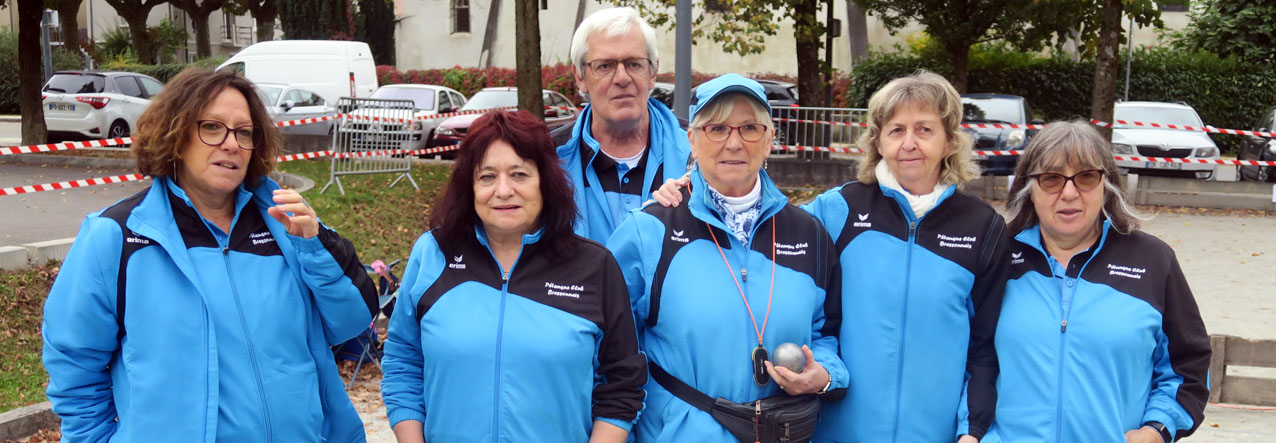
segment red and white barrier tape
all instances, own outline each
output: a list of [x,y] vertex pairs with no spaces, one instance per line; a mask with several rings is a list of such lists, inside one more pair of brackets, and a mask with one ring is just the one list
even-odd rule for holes
[[41,152],[50,152],[83,148],[112,146],[128,144],[132,144],[132,138],[117,138],[113,139],[95,140],[38,145],[5,147],[0,147],[0,155],[32,153]]
[[[1046,125],[1030,124],[988,123],[967,123],[960,126],[964,128],[993,129],[1043,129]],[[803,123],[827,125],[840,126],[867,127],[867,123],[863,122],[843,122],[782,118],[778,117],[772,119],[777,122],[784,122]]]
[[[151,177],[138,174],[128,174],[124,175],[34,185],[5,188],[0,188],[0,196],[12,195],[82,187],[143,180]],[[281,156],[276,158],[277,163],[305,159],[335,156],[339,158],[362,157],[377,155],[424,155],[445,152],[459,149],[459,145],[452,145],[443,147],[414,150],[402,150],[382,151],[370,153],[349,153],[342,155],[335,155],[330,151],[321,151]]]
[[303,119],[279,122],[276,122],[276,126],[281,127],[287,127],[292,126],[309,124],[321,122],[323,121],[336,119],[336,116],[323,116],[325,117],[307,118]]
[[108,184],[142,180],[150,177],[139,174],[128,174],[122,175],[88,179],[16,187],[4,188],[0,188],[0,196],[38,192],[64,189]]

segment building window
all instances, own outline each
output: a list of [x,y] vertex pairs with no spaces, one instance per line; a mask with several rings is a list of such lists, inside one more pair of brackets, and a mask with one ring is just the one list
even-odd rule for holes
[[224,27],[223,25],[224,32],[223,39],[224,41],[233,42],[235,39],[235,16],[226,11],[223,19]]
[[453,23],[452,33],[467,33],[471,32],[470,23],[470,0],[451,0],[451,7]]

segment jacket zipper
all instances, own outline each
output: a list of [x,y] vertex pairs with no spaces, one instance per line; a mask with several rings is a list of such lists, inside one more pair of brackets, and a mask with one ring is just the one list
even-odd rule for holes
[[251,363],[263,410],[267,441],[274,441],[273,436],[270,413],[266,394],[262,383],[260,371],[251,332],[249,331],[235,283],[228,254],[228,246],[222,246],[223,257],[229,280],[228,284],[231,290],[246,343]]
[[[513,271],[519,261],[517,257],[514,263],[507,272],[503,272],[501,295],[498,312],[494,380],[494,394],[492,427],[493,431],[493,442],[499,442],[500,428],[499,422],[500,404],[500,386],[501,360],[503,340],[503,332],[505,309],[508,292],[509,281]],[[488,246],[489,253],[499,268],[501,264]],[[520,247],[519,258],[521,258],[522,247]]]
[[[1056,424],[1056,442],[1062,442],[1062,413],[1064,370],[1065,351],[1066,343],[1066,331],[1070,309],[1064,310],[1062,302],[1062,295],[1060,292],[1059,304],[1061,319],[1060,327],[1058,361],[1057,369]],[[1052,280],[1056,278],[1052,269]],[[1068,276],[1064,273],[1065,283]],[[1075,293],[1072,302],[1076,302]]]
[[919,221],[909,221],[907,250],[905,268],[903,309],[901,311],[899,353],[897,369],[896,394],[894,420],[892,441],[898,441],[900,413],[902,393],[902,383],[904,360],[905,360],[906,328],[911,276],[911,257],[915,240],[915,235]]

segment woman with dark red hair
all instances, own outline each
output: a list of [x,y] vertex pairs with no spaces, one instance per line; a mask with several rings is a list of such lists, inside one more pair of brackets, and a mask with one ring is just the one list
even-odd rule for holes
[[572,225],[577,209],[546,126],[528,113],[496,111],[477,119],[461,146],[448,187],[435,206],[430,222],[432,230],[422,235],[413,248],[385,346],[383,392],[389,420],[399,442],[500,441],[624,441],[643,404],[646,362],[639,350],[623,275],[613,256],[601,245],[573,234]]

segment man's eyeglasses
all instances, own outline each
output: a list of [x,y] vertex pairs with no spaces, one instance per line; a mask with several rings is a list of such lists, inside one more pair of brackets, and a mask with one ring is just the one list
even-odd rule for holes
[[244,126],[233,128],[219,121],[213,120],[197,120],[198,136],[202,142],[211,146],[220,146],[232,132],[234,133],[239,149],[251,150],[259,144],[257,138],[262,134],[255,126]]
[[636,77],[645,77],[651,74],[652,66],[650,59],[646,58],[632,58],[624,60],[604,59],[599,59],[584,63],[594,75],[601,78],[608,77],[614,75],[618,64],[622,64],[629,75]]
[[737,126],[733,126],[724,124],[708,124],[697,128],[703,131],[709,140],[715,142],[722,142],[728,139],[732,131],[738,131],[742,140],[748,142],[756,142],[762,139],[768,128],[765,124],[755,123]]
[[1045,192],[1051,194],[1061,192],[1066,185],[1071,180],[1079,191],[1089,191],[1094,189],[1102,183],[1104,171],[1100,169],[1094,169],[1079,172],[1071,176],[1067,176],[1056,173],[1040,173],[1028,175],[1029,177],[1035,179],[1039,187]]

